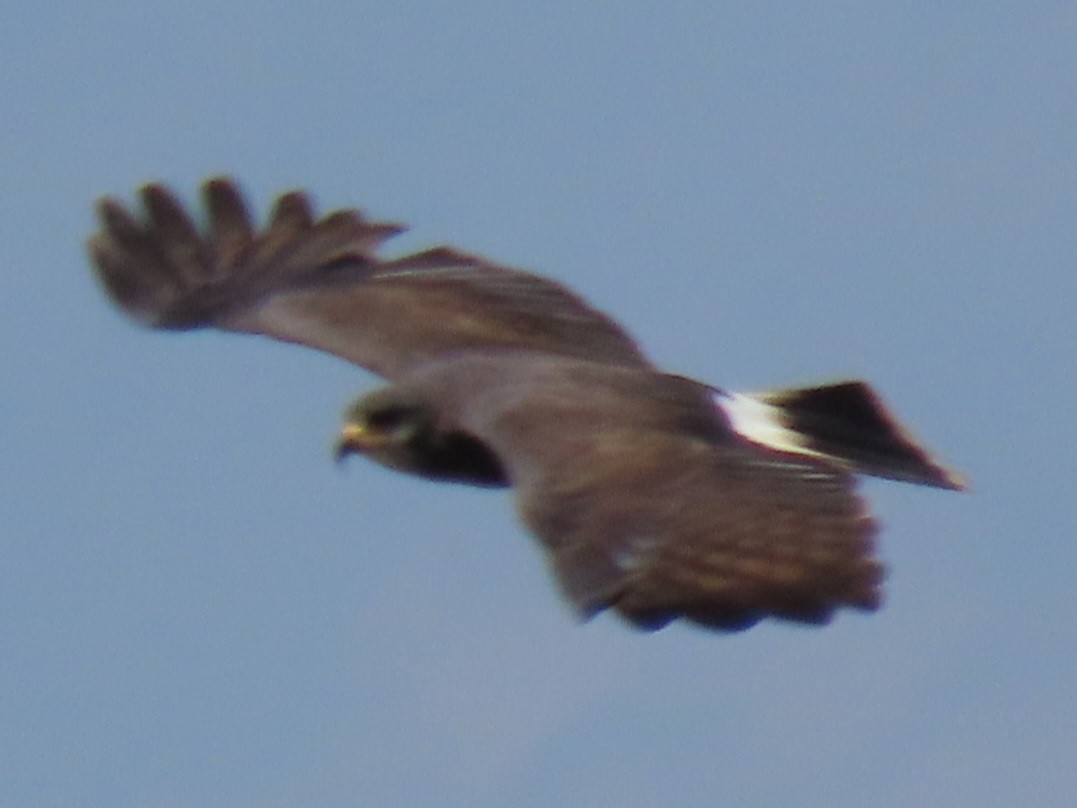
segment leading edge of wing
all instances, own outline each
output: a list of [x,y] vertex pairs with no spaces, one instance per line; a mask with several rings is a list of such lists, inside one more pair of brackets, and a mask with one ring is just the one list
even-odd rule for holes
[[88,248],[97,273],[112,301],[136,321],[151,328],[183,330],[207,327],[263,335],[329,352],[391,379],[420,364],[465,351],[521,349],[637,367],[651,367],[632,339],[618,324],[557,282],[442,247],[386,261],[376,254],[381,242],[405,229],[398,225],[371,221],[355,210],[340,210],[317,219],[305,193],[291,192],[279,196],[264,228],[257,228],[234,181],[215,177],[201,186],[206,224],[200,229],[169,190],[156,183],[141,188],[141,214],[108,197],[97,204],[101,228],[89,239]]

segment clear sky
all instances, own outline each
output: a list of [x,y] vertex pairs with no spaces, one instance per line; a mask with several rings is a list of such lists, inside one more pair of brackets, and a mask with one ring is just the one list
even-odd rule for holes
[[[224,807],[389,805],[494,806],[1071,806],[1077,798],[1077,505],[1077,324],[1077,6],[1072,3],[593,3],[367,2],[150,4],[24,4],[0,14],[0,170],[6,209],[0,223],[0,806]],[[822,631],[771,623],[731,637],[678,625],[648,636],[605,616],[580,626],[557,597],[536,545],[515,520],[510,495],[421,482],[357,461],[336,469],[328,451],[343,407],[376,379],[333,358],[258,339],[211,333],[165,335],[136,329],[109,306],[90,274],[83,249],[95,197],[163,178],[191,199],[200,180],[220,171],[237,177],[262,211],[274,192],[309,187],[323,207],[354,205],[413,227],[389,252],[446,242],[563,280],[622,321],[664,367],[727,387],[751,389],[848,377],[870,378],[917,433],[973,480],[967,496],[872,481],[865,486],[883,523],[888,602],[877,615],[844,614]]]

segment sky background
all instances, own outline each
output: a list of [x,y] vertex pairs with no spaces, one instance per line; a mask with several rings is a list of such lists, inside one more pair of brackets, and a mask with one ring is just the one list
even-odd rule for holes
[[[1077,7],[1072,3],[573,3],[389,2],[13,4],[0,14],[0,163],[5,213],[0,219],[0,761],[0,805],[228,808],[383,805],[496,806],[1071,806],[1077,798],[1077,491],[1077,324]],[[619,318],[664,367],[730,388],[754,389],[848,377],[870,378],[914,431],[973,480],[967,496],[874,481],[864,485],[882,522],[889,600],[877,615],[843,614],[824,630],[769,623],[728,637],[681,625],[643,635],[606,616],[580,626],[557,597],[536,545],[516,521],[509,494],[427,483],[356,461],[336,469],[329,450],[343,407],[376,379],[331,357],[258,339],[211,333],[172,335],[139,330],[112,309],[90,275],[82,244],[94,226],[92,200],[161,178],[193,201],[199,181],[218,172],[238,178],[261,213],[277,191],[308,187],[323,208],[354,205],[413,227],[388,252],[448,243],[558,278]]]

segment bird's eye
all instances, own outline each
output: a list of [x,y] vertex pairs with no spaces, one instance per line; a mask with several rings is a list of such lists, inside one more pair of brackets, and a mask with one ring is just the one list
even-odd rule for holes
[[374,430],[382,432],[390,432],[394,431],[406,423],[409,419],[409,411],[405,407],[388,407],[370,412],[367,417],[368,426]]

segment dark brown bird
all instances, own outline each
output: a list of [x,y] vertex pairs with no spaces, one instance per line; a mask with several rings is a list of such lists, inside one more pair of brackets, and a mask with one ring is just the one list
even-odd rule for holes
[[854,489],[857,473],[952,489],[962,488],[960,478],[937,463],[894,419],[867,383],[851,382],[757,394],[730,393],[656,369],[619,325],[556,282],[443,247],[386,261],[376,253],[382,241],[402,230],[347,209],[316,219],[303,193],[281,195],[265,228],[258,232],[233,182],[215,178],[203,187],[208,224],[200,231],[165,187],[150,184],[140,191],[145,213],[136,216],[111,198],[98,203],[102,227],[88,242],[92,260],[111,299],[129,315],[149,327],[179,330],[207,327],[269,336],[327,351],[387,378],[392,384],[363,397],[349,409],[338,446],[338,457],[358,452],[388,467],[432,479],[514,488],[521,518],[543,543],[566,597],[585,617],[610,607],[640,627],[657,628],[680,616],[713,628],[742,629],[768,616],[821,624],[838,608],[877,609],[884,570],[872,557],[876,525]]

